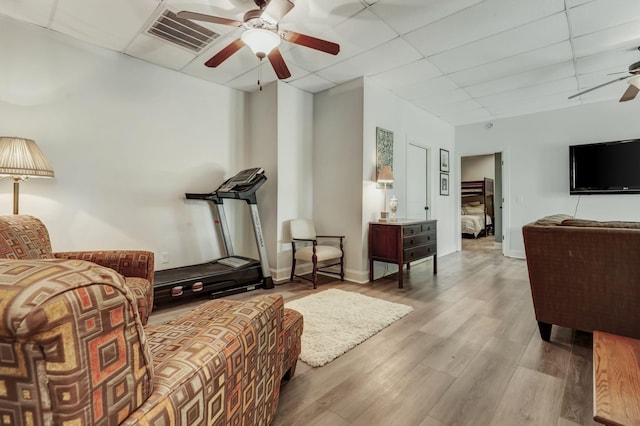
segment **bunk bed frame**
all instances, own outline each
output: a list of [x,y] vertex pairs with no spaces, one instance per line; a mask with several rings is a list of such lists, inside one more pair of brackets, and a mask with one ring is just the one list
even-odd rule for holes
[[[495,216],[494,211],[494,180],[490,178],[484,178],[483,180],[471,181],[465,181],[461,182],[461,204],[464,205],[474,201],[478,201],[484,205],[484,235],[488,235],[493,229]],[[487,218],[491,218],[488,222]]]

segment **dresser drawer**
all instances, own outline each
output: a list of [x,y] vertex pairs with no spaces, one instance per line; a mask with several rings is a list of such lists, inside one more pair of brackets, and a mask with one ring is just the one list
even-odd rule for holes
[[406,225],[402,227],[403,236],[406,237],[419,234],[423,232],[422,229],[422,225],[424,224],[416,224],[412,225]]
[[403,259],[405,263],[408,262],[426,257],[437,254],[437,246],[436,242],[423,245],[404,249],[403,254]]
[[435,230],[427,232],[409,236],[405,236],[403,239],[403,248],[408,248],[428,243],[432,241],[435,242],[436,240],[436,234]]

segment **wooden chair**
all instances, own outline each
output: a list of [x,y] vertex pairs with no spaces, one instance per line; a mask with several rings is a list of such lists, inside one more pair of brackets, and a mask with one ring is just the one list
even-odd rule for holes
[[[295,219],[290,221],[290,229],[292,241],[292,254],[291,281],[296,277],[311,281],[315,290],[317,287],[317,271],[341,277],[339,278],[344,282],[344,257],[343,242],[344,236],[330,235],[317,235],[314,224],[311,220],[303,219]],[[304,276],[295,274],[296,263],[298,260],[312,262],[312,270],[311,279]],[[339,248],[334,245],[318,244],[318,239],[331,239],[339,241]],[[340,265],[340,273],[326,268]]]

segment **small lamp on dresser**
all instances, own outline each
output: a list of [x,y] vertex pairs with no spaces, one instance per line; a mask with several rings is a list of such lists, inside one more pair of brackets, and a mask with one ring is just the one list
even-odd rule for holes
[[380,214],[380,221],[384,222],[388,221],[387,201],[386,192],[388,185],[394,181],[393,173],[390,165],[383,165],[376,181],[384,186],[384,199],[383,210]]

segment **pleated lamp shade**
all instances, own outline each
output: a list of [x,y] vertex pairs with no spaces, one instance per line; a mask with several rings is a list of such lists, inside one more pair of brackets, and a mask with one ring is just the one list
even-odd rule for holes
[[20,180],[26,180],[31,177],[54,178],[54,172],[38,146],[33,140],[15,137],[0,137],[0,177],[11,177],[14,181],[14,206],[13,210],[14,214],[18,214],[19,184]]
[[14,137],[0,137],[0,176],[9,177],[18,177],[24,180],[29,177],[54,177],[54,172],[38,146],[33,140]]

